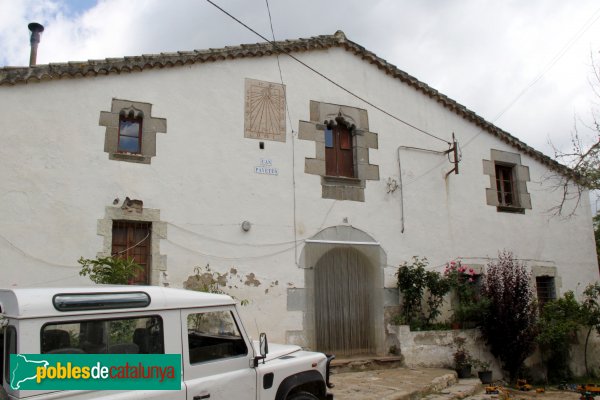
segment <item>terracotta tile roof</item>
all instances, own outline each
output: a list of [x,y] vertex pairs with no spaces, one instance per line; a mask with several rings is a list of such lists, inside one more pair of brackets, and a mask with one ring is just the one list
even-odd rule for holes
[[332,35],[322,35],[305,39],[278,41],[275,46],[269,43],[244,44],[215,49],[184,51],[117,58],[61,63],[51,63],[47,65],[38,65],[31,67],[8,67],[0,68],[0,86],[13,85],[67,78],[73,78],[134,72],[158,68],[167,68],[199,63],[214,62],[239,58],[268,56],[285,52],[293,53],[338,47],[350,52],[374,65],[385,73],[409,85],[438,102],[444,107],[449,109],[524,153],[533,157],[547,166],[564,174],[573,175],[573,171],[533,148],[479,116],[474,112],[381,58],[347,38],[341,30]]

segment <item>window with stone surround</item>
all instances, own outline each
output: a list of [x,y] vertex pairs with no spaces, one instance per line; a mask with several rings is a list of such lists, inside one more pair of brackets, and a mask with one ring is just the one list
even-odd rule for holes
[[535,265],[531,267],[531,284],[535,285],[537,298],[540,309],[549,301],[557,299],[561,295],[560,291],[562,287],[562,278],[558,275],[556,266],[540,265]]
[[118,99],[112,99],[111,112],[101,111],[99,125],[106,127],[105,134],[104,151],[109,154],[109,159],[114,160],[150,164],[152,159],[156,154],[156,136],[157,132],[166,133],[166,119],[151,116],[152,104],[134,101]]
[[379,167],[369,163],[369,149],[378,149],[378,134],[369,131],[367,111],[362,109],[347,106],[311,101],[310,106],[310,121],[300,121],[299,128],[299,139],[314,141],[315,145],[315,158],[305,158],[305,173],[321,176],[322,198],[357,201],[365,201],[364,191],[367,180],[379,180]]
[[490,187],[486,189],[486,194],[487,204],[496,207],[497,211],[502,212],[525,213],[525,209],[532,209],[531,198],[527,190],[527,183],[530,179],[528,167],[521,164],[521,158],[520,154],[507,152],[498,150],[491,150],[491,160],[483,160],[483,169],[485,174],[489,175],[490,179]]
[[551,301],[556,299],[555,281],[553,276],[536,276],[536,288],[538,303],[541,311],[547,302]]
[[160,211],[156,209],[144,208],[142,200],[131,200],[127,197],[121,206],[109,206],[105,208],[105,215],[103,219],[98,220],[97,233],[104,238],[102,251],[97,253],[97,257],[117,256],[133,257],[135,261],[143,266],[144,270],[134,279],[135,283],[157,285],[168,285],[167,278],[167,256],[160,253],[160,241],[167,238],[167,223],[160,220]]

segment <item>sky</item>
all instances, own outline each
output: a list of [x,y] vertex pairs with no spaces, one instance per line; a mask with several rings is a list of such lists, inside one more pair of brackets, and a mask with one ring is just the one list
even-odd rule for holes
[[[553,145],[567,151],[571,135],[577,123],[579,132],[593,143],[595,135],[585,127],[591,125],[593,109],[599,109],[600,97],[594,94],[592,60],[600,64],[600,3],[596,0],[459,0],[343,0],[269,0],[275,36],[278,40],[304,38],[342,30],[348,38],[453,99],[535,148],[553,156]],[[183,50],[203,49],[263,41],[203,0],[0,0],[0,66],[25,66],[29,59],[29,22],[36,21],[45,26],[38,52],[38,64],[127,56]],[[266,37],[271,37],[266,0],[213,0]]]

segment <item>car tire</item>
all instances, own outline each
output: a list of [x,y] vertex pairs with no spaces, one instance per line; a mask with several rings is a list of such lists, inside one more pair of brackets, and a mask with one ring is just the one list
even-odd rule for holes
[[318,400],[318,398],[314,395],[308,392],[297,392],[292,394],[285,399],[287,400]]

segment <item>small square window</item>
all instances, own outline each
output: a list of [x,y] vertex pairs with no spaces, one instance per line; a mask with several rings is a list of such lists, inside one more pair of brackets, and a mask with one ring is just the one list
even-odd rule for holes
[[541,309],[543,309],[544,305],[548,302],[556,299],[555,282],[554,277],[550,276],[537,276],[536,279],[536,288],[538,303]]

